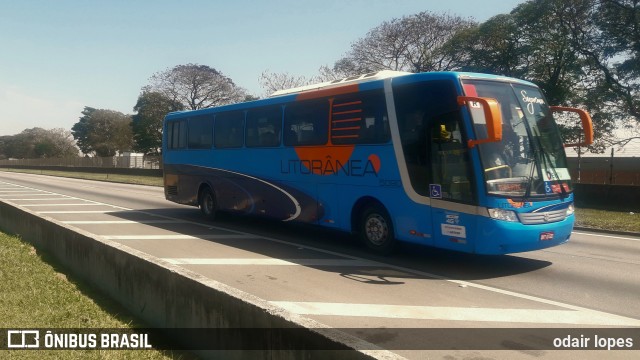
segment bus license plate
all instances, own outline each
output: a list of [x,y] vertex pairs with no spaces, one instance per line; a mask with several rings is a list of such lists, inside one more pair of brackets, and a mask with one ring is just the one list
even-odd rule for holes
[[554,232],[552,231],[549,231],[545,232],[541,232],[540,235],[539,240],[542,241],[546,241],[553,240],[554,236]]

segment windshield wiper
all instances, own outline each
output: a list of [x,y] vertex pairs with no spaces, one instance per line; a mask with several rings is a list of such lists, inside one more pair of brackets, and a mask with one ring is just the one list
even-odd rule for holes
[[540,152],[542,152],[543,156],[542,158],[545,165],[545,169],[548,171],[551,171],[553,175],[553,179],[549,179],[549,182],[555,180],[560,188],[561,196],[563,199],[567,197],[567,192],[563,185],[557,172],[555,166],[552,165],[551,159],[549,154],[541,147]]
[[534,153],[534,158],[532,162],[530,163],[530,167],[531,169],[528,177],[527,178],[527,185],[521,202],[526,202],[530,196],[531,194],[531,189],[533,184],[534,178],[534,172],[536,168],[536,163],[535,159],[536,157]]

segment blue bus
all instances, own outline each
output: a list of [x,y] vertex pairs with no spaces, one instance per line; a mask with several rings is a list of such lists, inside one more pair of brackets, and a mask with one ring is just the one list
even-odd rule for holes
[[384,71],[278,92],[266,99],[199,110],[169,113],[164,120],[163,155],[165,197],[170,201],[197,206],[206,217],[213,219],[218,211],[269,217],[284,222],[302,222],[355,233],[375,252],[388,253],[401,241],[477,254],[503,254],[548,248],[568,241],[574,224],[573,189],[562,140],[552,112],[569,112],[580,119],[584,130],[583,143],[570,146],[588,145],[593,139],[591,120],[587,113],[579,109],[550,106],[539,88],[530,82],[494,75],[453,72],[407,73]]

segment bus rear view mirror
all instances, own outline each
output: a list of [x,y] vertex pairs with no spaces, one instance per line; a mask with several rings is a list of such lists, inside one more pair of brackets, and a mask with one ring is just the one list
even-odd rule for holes
[[593,144],[593,129],[592,120],[589,114],[585,111],[580,109],[568,107],[555,106],[551,106],[550,108],[552,112],[573,112],[578,114],[580,118],[583,130],[585,136],[583,141],[579,143],[569,144],[564,144],[564,147],[574,147],[587,146]]
[[457,100],[460,106],[467,104],[468,105],[473,117],[473,108],[477,109],[482,108],[487,128],[487,138],[474,140],[470,139],[467,143],[468,148],[472,148],[479,144],[493,142],[498,142],[502,140],[502,123],[500,107],[498,102],[496,99],[471,96],[458,96]]

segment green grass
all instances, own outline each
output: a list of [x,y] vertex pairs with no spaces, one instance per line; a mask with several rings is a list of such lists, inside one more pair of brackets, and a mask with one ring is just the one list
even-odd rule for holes
[[73,178],[112,182],[156,186],[163,186],[163,178],[160,176],[140,176],[134,175],[112,174],[92,173],[50,170],[28,169],[18,169],[0,168],[0,171],[15,172],[48,175],[52,176]]
[[576,219],[575,226],[585,227],[604,230],[610,230],[632,232],[640,233],[640,214],[631,212],[624,212],[604,210],[580,208],[577,208],[575,213]]
[[[118,305],[90,288],[67,277],[46,254],[42,254],[29,244],[15,237],[0,232],[0,328],[6,329],[61,328],[131,328],[143,326]],[[0,350],[0,358],[31,359],[167,359],[185,356],[153,350]]]

